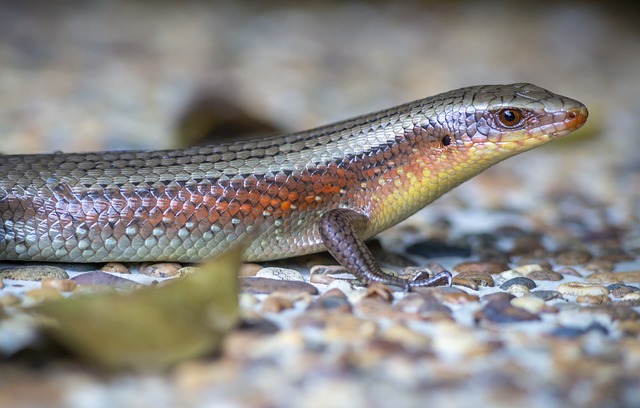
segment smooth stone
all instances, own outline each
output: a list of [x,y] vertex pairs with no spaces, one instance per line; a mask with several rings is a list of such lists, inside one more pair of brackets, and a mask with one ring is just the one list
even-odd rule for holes
[[609,294],[609,290],[604,286],[586,283],[578,282],[567,282],[569,283],[564,283],[558,286],[557,291],[564,295],[577,296],[606,296]]
[[177,271],[177,276],[181,276],[180,277],[192,274],[197,272],[201,270],[201,268],[196,266],[184,266]]
[[310,268],[310,282],[315,283],[328,285],[335,281],[345,281],[342,279],[337,278],[332,275],[339,275],[346,274],[352,276],[343,266],[337,265],[315,265]]
[[621,298],[628,294],[638,291],[640,288],[635,288],[637,287],[621,284],[612,284],[607,286],[607,289],[609,289],[611,293],[614,298]]
[[552,265],[551,265],[546,257],[533,255],[526,255],[521,257],[518,261],[518,265],[521,266],[533,264],[538,265],[544,269],[552,269]]
[[558,274],[559,273],[564,276],[573,276],[577,277],[582,278],[582,274],[581,274],[573,268],[569,267],[565,267],[558,270]]
[[263,267],[262,265],[254,263],[242,263],[239,269],[238,276],[243,277],[256,276],[256,275]]
[[110,262],[102,266],[100,270],[104,272],[111,273],[120,273],[125,274],[130,273],[130,269],[125,265],[121,263],[115,262]]
[[514,298],[510,301],[511,305],[525,310],[531,313],[538,313],[545,308],[545,301],[542,299],[528,294],[523,296]]
[[60,300],[64,298],[57,289],[50,288],[38,288],[30,290],[25,293],[25,297],[32,301],[39,303],[40,302],[54,300]]
[[301,273],[295,270],[291,269],[276,267],[267,267],[262,269],[256,273],[255,277],[262,278],[282,280],[290,281],[294,281],[305,282],[304,278]]
[[426,239],[428,240],[421,241],[409,246],[406,250],[408,253],[421,256],[426,258],[447,257],[452,257],[456,256],[463,257],[467,257],[471,255],[471,248],[467,246],[452,245],[442,240],[432,239]]
[[0,278],[5,279],[32,281],[40,281],[45,278],[54,279],[68,279],[69,276],[65,270],[59,267],[44,265],[32,265],[28,266],[14,267],[0,271]]
[[470,261],[468,262],[463,262],[458,264],[453,267],[453,270],[460,273],[472,272],[476,272],[492,274],[497,274],[501,273],[510,269],[508,265],[503,263],[493,262]]
[[292,299],[280,295],[281,292],[274,292],[269,295],[264,301],[262,305],[262,312],[271,313],[279,313],[284,310],[293,308],[294,303]]
[[330,289],[315,300],[308,308],[310,310],[318,309],[338,313],[352,313],[352,306],[347,297],[340,289]]
[[479,297],[468,293],[463,290],[453,287],[424,287],[422,288],[411,288],[412,292],[422,294],[424,293],[431,294],[441,302],[445,302],[453,304],[465,304],[479,301]]
[[636,291],[636,292],[629,293],[625,295],[620,299],[623,301],[625,301],[636,302],[640,300],[640,292]]
[[533,271],[526,275],[529,279],[547,281],[559,281],[563,279],[563,276],[559,273],[549,270],[542,270],[538,271]]
[[63,292],[71,292],[75,290],[78,286],[76,282],[70,279],[54,279],[46,278],[42,280],[41,287],[46,288],[52,289]]
[[182,268],[182,265],[178,263],[168,262],[161,263],[144,263],[139,266],[139,273],[142,274],[153,277],[162,278],[174,277],[178,275],[178,271]]
[[507,290],[507,292],[511,294],[518,295],[526,294],[530,293],[530,289],[527,286],[519,284],[512,284]]
[[555,254],[554,258],[557,263],[561,265],[579,265],[584,264],[592,259],[592,255],[588,250],[584,249],[568,249],[559,251]]
[[504,282],[514,278],[523,277],[523,274],[516,272],[512,270],[508,270],[506,271],[501,273],[497,275],[497,281],[500,282],[500,281]]
[[511,271],[522,274],[524,276],[528,276],[531,272],[544,270],[544,269],[541,265],[537,264],[525,264],[527,265],[522,265],[511,269]]
[[306,292],[313,295],[318,294],[317,288],[309,283],[298,281],[281,280],[257,277],[242,277],[240,280],[240,291],[256,294],[268,294],[275,291],[296,292]]
[[580,303],[595,304],[602,304],[611,303],[611,299],[606,295],[578,295],[580,296],[576,296],[576,302]]
[[592,322],[588,327],[583,328],[562,326],[552,330],[549,334],[554,337],[558,337],[571,339],[575,338],[580,337],[585,334],[591,332],[598,332],[604,335],[610,334],[607,328],[596,322]]
[[461,272],[457,275],[453,277],[453,282],[455,285],[456,278],[461,279],[470,280],[476,283],[476,291],[478,285],[485,287],[494,287],[495,285],[494,281],[492,277],[489,273],[485,272],[468,271],[466,272]]
[[599,305],[587,306],[580,308],[580,312],[595,314],[605,314],[609,316],[613,321],[628,321],[626,320],[636,321],[640,322],[640,313],[629,307],[623,307],[619,306],[615,303],[609,303],[611,304]]
[[600,273],[596,273],[586,277],[584,281],[591,283],[611,284],[620,283],[640,283],[640,271],[632,271],[630,272],[620,272]]
[[508,290],[510,286],[515,285],[521,285],[526,287],[529,289],[533,289],[537,287],[536,283],[531,279],[530,278],[522,277],[517,277],[509,280],[505,282],[500,285],[500,289],[504,290]]
[[121,277],[104,272],[98,271],[94,271],[75,276],[72,280],[79,285],[89,286],[106,286],[123,289],[132,289],[145,286],[132,280]]
[[564,299],[561,293],[557,291],[551,290],[536,290],[529,293],[533,296],[538,297],[544,300],[544,301],[548,301],[554,299]]
[[538,316],[524,309],[513,306],[510,302],[498,301],[491,301],[484,305],[482,309],[474,313],[474,318],[478,321],[486,321],[499,324],[508,323],[512,323],[528,321],[541,320]]
[[[615,265],[612,261],[600,259],[595,259],[583,265],[583,269],[588,272],[596,274],[601,273],[611,273],[613,270]],[[615,283],[614,281],[610,283]]]

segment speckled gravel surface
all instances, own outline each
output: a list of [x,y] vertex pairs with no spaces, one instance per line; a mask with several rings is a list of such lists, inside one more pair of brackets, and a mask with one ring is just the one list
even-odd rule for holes
[[211,89],[283,128],[300,129],[469,84],[528,81],[581,100],[590,108],[590,121],[576,140],[517,157],[480,176],[379,237],[384,265],[398,273],[415,273],[413,266],[449,269],[455,274],[453,287],[419,289],[407,294],[379,285],[363,288],[327,257],[315,256],[241,268],[243,326],[229,334],[219,355],[179,364],[167,373],[99,373],[67,358],[23,355],[23,347],[38,343],[20,308],[81,292],[133,288],[191,273],[192,265],[166,264],[50,265],[0,264],[0,385],[0,407],[29,406],[112,407],[174,406],[329,407],[479,406],[496,407],[640,407],[640,161],[636,145],[640,126],[640,39],[629,13],[602,8],[595,3],[507,7],[506,3],[475,5],[364,4],[351,2],[311,7],[189,2],[178,6],[168,2],[98,3],[74,7],[0,6],[0,130],[3,152],[22,152],[168,146],[171,129],[182,108],[198,89]]

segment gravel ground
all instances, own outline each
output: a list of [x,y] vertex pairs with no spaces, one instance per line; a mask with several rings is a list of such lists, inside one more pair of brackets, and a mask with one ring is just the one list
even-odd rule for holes
[[318,5],[187,2],[91,2],[53,6],[32,1],[14,5],[0,3],[0,131],[3,153],[168,147],[182,111],[195,96],[212,94],[283,130],[298,130],[467,85],[527,81],[583,101],[590,109],[589,123],[573,138],[511,159],[455,190],[402,224],[379,236],[389,267],[401,267],[393,252],[421,266],[433,261],[456,274],[453,288],[426,289],[407,294],[382,287],[363,288],[327,266],[328,258],[312,257],[243,268],[245,275],[272,279],[244,278],[240,300],[245,325],[229,334],[218,356],[179,364],[168,372],[104,374],[67,358],[14,358],[23,347],[38,343],[21,307],[77,292],[90,272],[92,283],[120,287],[171,279],[182,265],[162,265],[146,270],[135,265],[60,265],[63,269],[9,265],[0,272],[0,351],[7,357],[0,365],[0,406],[70,406],[75,407],[138,406],[449,406],[640,407],[640,161],[636,144],[640,122],[640,44],[635,9],[618,10],[591,2],[518,4],[512,3],[329,2]]

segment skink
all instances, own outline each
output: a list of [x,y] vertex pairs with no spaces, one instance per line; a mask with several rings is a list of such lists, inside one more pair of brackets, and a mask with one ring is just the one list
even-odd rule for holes
[[159,151],[117,151],[80,154],[0,155],[0,260],[87,262],[128,261],[170,261],[197,262],[221,252],[240,240],[250,239],[244,258],[249,261],[265,261],[327,250],[349,271],[365,283],[375,281],[406,287],[434,285],[450,279],[448,272],[431,277],[421,275],[411,280],[387,274],[378,266],[363,241],[410,216],[446,192],[502,160],[571,133],[585,124],[588,114],[584,104],[529,84],[471,86],[300,133],[218,145]]

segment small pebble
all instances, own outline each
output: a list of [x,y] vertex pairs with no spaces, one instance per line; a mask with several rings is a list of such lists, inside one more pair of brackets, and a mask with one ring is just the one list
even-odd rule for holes
[[519,284],[514,284],[508,287],[507,291],[508,293],[516,295],[526,294],[530,292],[530,290],[527,286]]
[[533,289],[537,287],[536,283],[531,279],[524,277],[517,277],[507,281],[500,285],[500,289],[504,290],[508,290],[512,285],[521,285],[526,287],[529,289]]
[[607,286],[607,288],[611,293],[614,298],[620,298],[630,293],[640,290],[640,289],[632,286],[621,284],[612,284]]
[[569,283],[564,283],[558,286],[557,291],[564,295],[577,296],[606,296],[609,294],[609,290],[604,286],[586,283],[578,282],[567,282]]
[[353,290],[352,285],[347,281],[340,279],[336,279],[327,285],[327,289],[337,289],[346,294],[350,294]]
[[458,264],[453,267],[453,270],[460,273],[473,272],[477,272],[491,274],[498,274],[502,272],[506,271],[510,269],[508,265],[503,263],[489,262],[472,261],[468,262],[463,262]]
[[19,305],[21,302],[21,298],[13,294],[5,294],[7,295],[0,296],[0,308],[9,307]]
[[264,301],[262,305],[262,311],[269,313],[278,313],[286,309],[291,309],[294,303],[290,297],[283,296],[281,292],[274,292],[267,297]]
[[30,290],[25,293],[25,297],[30,300],[39,303],[44,301],[59,300],[64,298],[59,291],[51,288],[39,288]]
[[502,324],[503,323],[511,323],[527,321],[540,320],[540,318],[535,314],[531,313],[524,309],[512,306],[510,302],[498,301],[491,301],[484,305],[482,309],[474,313],[474,318],[478,321],[485,321]]
[[558,270],[558,273],[562,274],[564,276],[573,276],[577,277],[582,278],[582,275],[577,271],[573,268],[569,267],[565,267]]
[[590,261],[592,257],[589,251],[585,249],[568,249],[566,250],[562,250],[556,253],[554,258],[556,262],[561,265],[577,265],[584,264],[589,261]]
[[180,268],[177,272],[177,276],[181,276],[180,277],[192,274],[197,272],[201,270],[201,268],[196,266],[187,266]]
[[508,270],[504,272],[503,272],[498,275],[497,276],[497,281],[500,282],[504,282],[514,278],[521,277],[523,277],[523,274],[516,272],[512,270]]
[[[472,271],[465,272],[461,272],[453,278],[453,283],[456,284],[456,277],[458,281],[462,280],[474,282],[476,291],[478,286],[487,287],[494,287],[495,285],[494,281],[490,274],[486,272]],[[466,286],[465,284],[461,286]]]
[[629,293],[625,295],[620,299],[623,301],[632,301],[634,302],[640,300],[640,291],[636,291],[636,292]]
[[389,327],[380,334],[382,339],[400,344],[407,349],[423,350],[431,345],[431,337],[418,333],[412,330],[403,324],[396,323]]
[[535,296],[547,301],[554,299],[563,299],[562,295],[560,292],[552,290],[538,290],[530,292],[532,296]]
[[78,286],[76,282],[70,279],[54,279],[46,278],[42,280],[41,287],[44,288],[48,288],[63,292],[71,292],[75,290]]
[[132,280],[108,273],[98,271],[94,271],[75,276],[72,280],[78,285],[91,286],[108,286],[121,289],[133,289],[144,286]]
[[69,276],[64,269],[58,267],[45,265],[33,265],[31,266],[23,266],[5,269],[0,272],[0,278],[7,279],[33,281],[40,281],[45,278],[56,279],[68,279]]
[[310,310],[319,309],[337,313],[352,313],[352,306],[343,292],[337,289],[330,289],[315,300],[309,307]]
[[549,333],[551,336],[572,339],[579,337],[589,332],[598,332],[604,335],[608,335],[608,330],[603,326],[596,322],[595,322],[585,328],[571,327],[562,326],[555,329]]
[[596,273],[586,277],[584,281],[591,283],[613,284],[616,283],[640,283],[640,271],[631,271],[629,272],[622,272],[600,273]]
[[306,292],[313,295],[318,294],[317,288],[309,283],[297,281],[288,281],[256,277],[245,277],[240,279],[241,291],[256,294],[268,294],[277,291]]
[[583,267],[585,271],[593,273],[609,273],[613,271],[614,267],[614,262],[607,260],[600,259],[596,259],[586,263]]
[[531,313],[538,313],[544,309],[546,305],[544,300],[538,297],[528,294],[523,296],[514,298],[510,301],[511,305],[525,310]]
[[515,238],[513,251],[512,249],[511,254],[515,256],[522,255],[522,256],[535,254],[538,252],[544,251],[544,247],[540,241],[540,237],[531,235],[526,235]]
[[242,263],[239,269],[238,276],[242,277],[246,277],[255,276],[262,268],[263,270],[263,266],[255,263]]
[[111,273],[119,273],[126,274],[130,273],[130,271],[128,267],[121,263],[114,262],[110,262],[101,267],[101,271]]
[[160,278],[174,277],[178,275],[178,271],[182,268],[182,265],[178,263],[164,262],[166,263],[144,263],[140,264],[139,269],[139,273],[149,276]]
[[412,291],[419,294],[428,293],[433,296],[441,302],[444,302],[452,304],[465,304],[479,301],[479,297],[476,295],[469,294],[463,290],[453,287],[427,287],[423,288],[412,288]]
[[525,264],[527,265],[522,265],[515,268],[512,268],[511,271],[522,274],[524,276],[528,276],[528,274],[534,271],[540,271],[545,269],[540,265],[538,264]]
[[541,270],[537,271],[533,271],[526,275],[530,279],[541,281],[559,281],[563,279],[563,276],[559,273],[549,270]]
[[521,266],[533,264],[539,265],[542,269],[552,269],[552,265],[549,262],[546,257],[530,255],[526,255],[521,257],[518,261],[518,265]]
[[304,278],[301,273],[295,270],[291,269],[276,267],[268,267],[262,269],[257,272],[255,276],[259,278],[275,279],[280,280],[292,281],[305,282]]
[[578,295],[580,296],[576,296],[576,302],[581,303],[596,304],[600,304],[611,303],[611,299],[606,295]]

